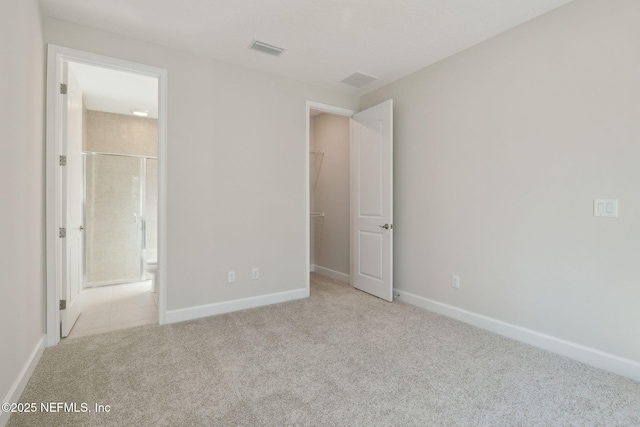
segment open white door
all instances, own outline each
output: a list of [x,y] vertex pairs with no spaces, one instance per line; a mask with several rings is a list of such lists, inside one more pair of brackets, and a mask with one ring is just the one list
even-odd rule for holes
[[82,289],[84,273],[83,252],[83,189],[82,124],[83,105],[82,90],[67,62],[63,62],[63,79],[66,83],[66,94],[59,95],[66,97],[63,110],[63,145],[61,151],[66,160],[61,160],[61,172],[62,194],[61,209],[62,227],[66,236],[60,239],[61,243],[61,284],[60,295],[61,303],[60,307],[61,337],[67,337],[82,309]]
[[388,301],[393,301],[393,177],[392,161],[393,145],[392,99],[382,103],[354,115],[351,122],[351,233],[352,285],[356,288]]

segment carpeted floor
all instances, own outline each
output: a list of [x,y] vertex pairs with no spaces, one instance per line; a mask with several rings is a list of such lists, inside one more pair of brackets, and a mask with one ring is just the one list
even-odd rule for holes
[[[165,326],[144,326],[69,340],[45,352],[22,397],[20,402],[64,402],[87,403],[91,413],[37,413],[12,414],[8,426],[156,426],[443,426],[640,426],[640,384],[400,302],[388,303],[318,275],[312,275],[312,298]],[[95,404],[110,405],[110,412],[95,413]]]

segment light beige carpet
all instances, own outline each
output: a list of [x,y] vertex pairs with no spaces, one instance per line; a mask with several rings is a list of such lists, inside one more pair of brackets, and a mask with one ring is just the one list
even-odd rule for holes
[[331,280],[312,275],[312,298],[166,326],[146,326],[69,340],[45,352],[20,401],[25,402],[67,402],[110,405],[110,413],[40,413],[12,415],[8,426],[156,426],[441,426],[640,426],[640,383],[626,379],[399,302],[388,303]]

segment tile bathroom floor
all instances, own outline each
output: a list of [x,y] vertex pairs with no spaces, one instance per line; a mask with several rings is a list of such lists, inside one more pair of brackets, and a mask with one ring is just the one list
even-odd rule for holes
[[73,338],[90,335],[147,324],[157,324],[158,312],[157,293],[151,292],[151,281],[144,281],[135,283],[88,288],[83,291],[83,310],[67,338]]

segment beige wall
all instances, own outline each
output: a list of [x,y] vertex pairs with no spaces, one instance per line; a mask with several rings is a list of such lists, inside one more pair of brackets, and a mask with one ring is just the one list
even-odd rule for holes
[[312,170],[312,180],[315,184],[313,195],[313,210],[326,213],[324,217],[312,217],[312,229],[314,237],[314,262],[316,266],[322,267],[348,275],[350,274],[350,202],[349,147],[350,135],[349,118],[325,113],[312,118],[310,145],[323,151],[324,155],[312,155],[316,161]]
[[[304,288],[308,277],[307,265],[307,167],[305,163],[306,101],[310,100],[348,108],[356,107],[356,98],[187,53],[133,40],[54,19],[45,19],[45,38],[46,42],[163,68],[168,70],[168,196],[167,309],[173,310]],[[237,278],[234,284],[227,283],[227,273],[235,269]],[[252,267],[260,267],[260,280],[251,280]]]
[[[2,153],[0,157],[0,197],[2,204],[0,211],[0,223],[4,225],[0,247],[0,323],[3,327],[0,333],[0,396],[4,401],[17,396],[6,396],[44,334],[45,327],[44,308],[45,304],[44,209],[44,147],[43,143],[44,67],[44,48],[39,7],[36,0],[26,0],[17,2],[0,2],[0,56],[2,60],[0,75],[4,83],[0,89],[0,141]],[[0,417],[0,425],[6,420],[3,413]]]
[[[640,342],[637,328],[640,323],[640,166],[640,101],[639,1],[633,0],[580,0],[556,10],[363,97],[362,109],[392,97],[395,105],[395,283],[398,288],[417,295],[640,362]],[[592,205],[595,198],[617,198],[620,202],[619,218],[594,218]],[[450,287],[451,273],[462,276],[459,291]]]

